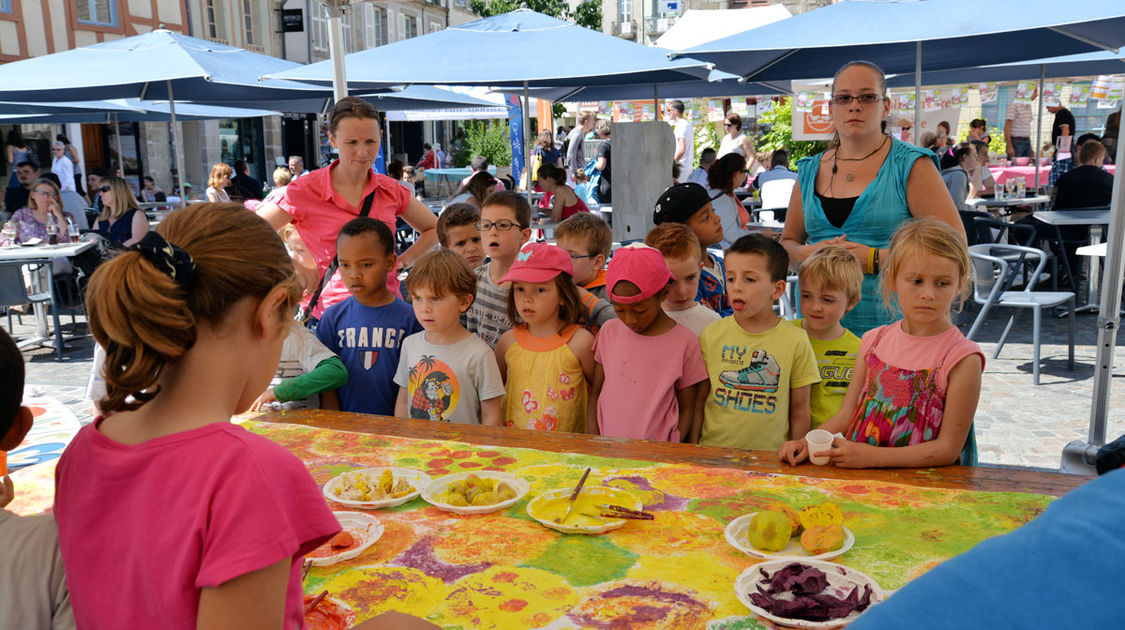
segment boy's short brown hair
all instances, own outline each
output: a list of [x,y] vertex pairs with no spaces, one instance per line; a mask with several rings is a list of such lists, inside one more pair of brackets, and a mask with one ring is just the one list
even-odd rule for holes
[[798,273],[801,284],[811,281],[819,282],[824,289],[844,291],[849,305],[857,303],[860,298],[864,272],[858,260],[844,248],[837,246],[827,246],[818,250],[802,263]]
[[660,251],[665,258],[676,260],[686,259],[703,260],[702,248],[694,231],[683,223],[664,223],[653,228],[644,238],[644,243]]
[[779,242],[758,233],[751,233],[738,238],[730,247],[725,250],[725,257],[735,254],[755,254],[762,255],[766,260],[771,282],[780,282],[786,280],[789,261],[789,255]]
[[441,247],[448,247],[448,229],[466,225],[476,225],[480,220],[480,209],[466,202],[450,204],[441,213],[438,218],[436,228]]
[[450,250],[441,249],[429,252],[421,257],[412,267],[406,279],[407,288],[412,295],[416,294],[419,287],[427,287],[440,298],[450,294],[460,297],[465,295],[475,298],[477,278],[463,257]]
[[531,222],[531,208],[526,198],[521,194],[511,191],[503,190],[505,191],[497,191],[489,194],[482,204],[482,210],[485,206],[494,205],[505,207],[512,211],[515,219],[519,225],[521,229],[525,229],[530,228]]
[[554,234],[556,241],[563,238],[572,238],[582,242],[587,253],[591,255],[601,254],[608,259],[611,252],[613,238],[611,229],[605,221],[595,214],[586,212],[579,212],[559,223],[555,229]]

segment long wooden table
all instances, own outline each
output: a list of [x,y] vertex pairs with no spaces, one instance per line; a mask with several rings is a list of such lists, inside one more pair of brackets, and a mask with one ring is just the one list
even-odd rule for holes
[[[738,574],[759,561],[733,548],[723,536],[726,523],[778,500],[799,508],[829,500],[840,506],[856,545],[833,561],[871,574],[885,589],[896,589],[940,562],[1033,519],[1055,498],[1086,481],[1081,477],[1014,469],[953,467],[910,470],[845,470],[824,466],[780,464],[773,453],[462,425],[321,411],[290,411],[245,416],[244,426],[283,445],[301,457],[318,484],[355,468],[396,466],[421,470],[433,476],[470,470],[506,470],[530,482],[531,494],[511,507],[492,514],[461,516],[444,512],[417,499],[395,508],[370,512],[386,528],[382,538],[356,559],[312,570],[304,586],[309,594],[327,590],[356,609],[359,621],[390,609],[416,614],[446,628],[656,628],[732,630],[736,628],[767,629],[736,598],[733,585]],[[619,530],[596,536],[563,535],[538,525],[526,515],[526,501],[548,490],[573,487],[586,466],[592,469],[587,486],[626,484],[656,516],[654,521],[631,521]],[[334,510],[348,509],[329,501]]]

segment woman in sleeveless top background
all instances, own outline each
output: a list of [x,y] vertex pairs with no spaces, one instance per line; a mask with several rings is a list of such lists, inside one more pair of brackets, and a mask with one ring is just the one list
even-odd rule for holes
[[837,134],[830,147],[823,153],[798,162],[798,182],[792,193],[782,240],[794,268],[815,251],[827,245],[839,245],[849,250],[866,270],[860,303],[842,319],[843,325],[857,335],[893,321],[897,317],[884,306],[879,296],[878,263],[896,229],[911,218],[930,217],[940,220],[964,236],[964,228],[939,171],[933,152],[891,138],[882,132],[881,123],[890,110],[884,73],[870,62],[853,61],[840,68],[833,81],[830,110]]

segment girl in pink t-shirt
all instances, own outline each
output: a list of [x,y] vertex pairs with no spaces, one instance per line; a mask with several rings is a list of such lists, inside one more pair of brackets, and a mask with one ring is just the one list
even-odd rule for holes
[[[868,331],[862,339],[852,380],[840,411],[819,428],[832,432],[842,432],[845,438],[837,437],[829,454],[831,464],[842,467],[924,467],[953,464],[973,465],[977,462],[972,423],[980,392],[984,357],[977,343],[967,340],[951,320],[952,302],[963,298],[970,281],[970,261],[964,237],[944,223],[930,218],[907,222],[893,236],[883,270],[884,301],[904,314],[900,321]],[[779,451],[781,459],[795,465],[808,457],[805,439],[785,442]]]
[[285,247],[266,221],[232,203],[197,205],[176,211],[132,248],[103,265],[89,282],[89,321],[93,336],[106,352],[104,375],[106,394],[98,403],[105,414],[81,430],[63,454],[57,467],[55,508],[60,544],[77,625],[83,628],[294,628],[303,626],[302,558],[341,529],[302,462],[281,446],[229,423],[230,416],[246,411],[268,384],[275,369],[300,291]]

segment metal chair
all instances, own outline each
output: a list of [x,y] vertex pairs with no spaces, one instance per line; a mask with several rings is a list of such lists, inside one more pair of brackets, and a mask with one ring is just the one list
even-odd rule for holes
[[[1026,247],[1033,247],[1038,235],[1036,228],[1028,223],[1011,223],[987,216],[973,218],[973,225],[978,240],[977,244],[1014,244]],[[1016,281],[1018,270],[1027,263],[1026,254],[1022,252],[1014,252],[1000,256],[1008,260],[1012,273],[1009,277],[1009,285],[1004,287],[1005,292],[1011,288],[1011,283]],[[1058,258],[1049,252],[1042,250],[1046,254],[1048,263],[1052,265],[1052,271],[1050,275],[1052,282],[1052,290],[1057,292],[1059,271],[1058,264]],[[1033,264],[1027,264],[1027,271],[1032,270]]]
[[[54,278],[51,261],[47,260],[36,260],[32,261],[0,261],[0,306],[9,307],[26,304],[50,304],[54,327],[55,344],[58,359],[62,361],[63,342],[57,307],[52,289]],[[29,293],[26,287],[22,269],[25,265],[32,274],[40,274],[45,267],[47,275],[46,288]],[[11,330],[10,314],[9,316],[9,330]]]
[[[1068,370],[1074,370],[1075,320],[1074,316],[1075,298],[1074,292],[1033,292],[1047,261],[1045,252],[1034,248],[1005,244],[983,244],[970,247],[974,279],[973,299],[982,308],[967,336],[972,341],[992,307],[1009,307],[1015,309],[1031,309],[1033,314],[1033,383],[1038,386],[1040,371],[1040,336],[1042,311],[1067,303],[1068,327]],[[1021,254],[1038,262],[1022,291],[1006,291],[1012,269],[1009,258],[1012,254]],[[1011,331],[1018,311],[1011,316],[997,344],[993,357],[997,358]]]

